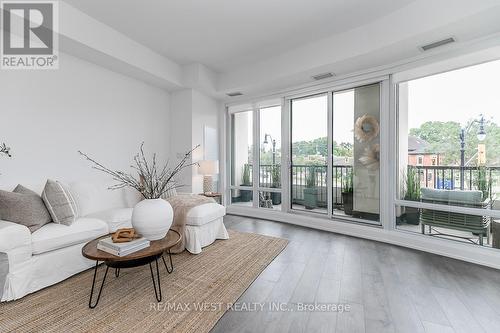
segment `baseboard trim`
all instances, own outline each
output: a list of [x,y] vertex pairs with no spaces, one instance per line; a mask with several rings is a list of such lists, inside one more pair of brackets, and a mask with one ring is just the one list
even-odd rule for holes
[[383,242],[452,258],[497,269],[500,269],[500,250],[456,242],[397,230],[387,230],[377,226],[346,222],[346,221],[310,216],[267,210],[250,207],[227,206],[227,214],[270,220],[326,231],[377,241]]

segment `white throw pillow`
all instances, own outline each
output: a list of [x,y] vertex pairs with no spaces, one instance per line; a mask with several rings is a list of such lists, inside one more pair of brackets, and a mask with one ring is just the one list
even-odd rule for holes
[[53,222],[65,225],[71,225],[79,215],[77,205],[68,187],[60,182],[51,180],[47,180],[47,181],[41,196],[52,218]]

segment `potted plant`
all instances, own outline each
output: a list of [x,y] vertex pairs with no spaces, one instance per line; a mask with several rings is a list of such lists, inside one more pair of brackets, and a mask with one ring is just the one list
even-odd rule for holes
[[483,193],[483,201],[490,197],[491,183],[491,178],[488,177],[488,172],[486,166],[478,166],[477,169],[477,175],[475,181],[475,185],[477,189]]
[[346,174],[346,179],[343,185],[342,190],[342,200],[345,214],[350,215],[354,214],[353,213],[353,172],[352,170],[348,170]]
[[[243,165],[242,182],[241,186],[252,186],[250,167],[250,165],[248,164]],[[252,200],[252,191],[250,190],[242,190],[244,189],[240,190],[240,201],[243,202],[248,202]]]
[[304,192],[304,204],[306,209],[313,209],[317,207],[317,202],[318,190],[316,186],[316,182],[317,174],[315,167],[309,167],[309,172],[306,176],[306,187],[303,192]]
[[198,163],[190,163],[192,153],[199,145],[186,153],[181,161],[173,168],[169,167],[168,161],[162,166],[157,164],[156,154],[153,154],[152,159],[148,160],[145,155],[143,148],[144,143],[142,142],[139,153],[134,156],[134,164],[130,167],[136,171],[131,173],[119,171],[115,171],[106,167],[93,159],[83,152],[79,151],[82,156],[93,164],[93,168],[110,175],[117,184],[109,187],[110,190],[119,189],[125,187],[131,187],[138,191],[144,199],[135,205],[132,214],[132,225],[137,232],[149,240],[156,240],[164,238],[171,226],[173,219],[173,210],[170,204],[167,200],[162,199],[163,195],[172,190],[181,186],[176,181],[176,177],[184,168],[189,168]]
[[[411,201],[420,201],[421,192],[420,189],[420,174],[416,168],[410,166],[406,174],[405,188],[405,192],[404,199]],[[405,207],[405,219],[406,223],[416,225],[420,224],[419,217],[419,209],[412,207]]]
[[[271,188],[280,188],[281,186],[281,177],[280,166],[273,165],[272,167],[271,174],[272,183],[271,184]],[[271,192],[271,198],[273,205],[277,205],[281,204],[281,193],[273,192]]]

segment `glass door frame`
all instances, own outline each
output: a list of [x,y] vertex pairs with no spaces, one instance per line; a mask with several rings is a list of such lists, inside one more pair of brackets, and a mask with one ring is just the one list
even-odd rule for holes
[[[390,87],[389,76],[382,76],[364,80],[352,81],[347,83],[328,86],[320,89],[306,89],[302,92],[297,93],[285,96],[284,108],[283,113],[286,119],[281,123],[287,126],[287,143],[286,154],[282,154],[282,165],[287,165],[287,170],[282,170],[290,176],[285,177],[287,184],[282,186],[288,190],[282,194],[289,200],[286,206],[286,212],[300,215],[321,217],[322,216],[329,219],[354,223],[360,223],[364,225],[372,225],[390,229],[392,225],[392,213],[389,208],[389,204],[391,187],[390,182],[392,170],[390,166],[389,157],[392,149],[390,143],[390,100],[389,93]],[[332,178],[333,174],[333,115],[334,111],[333,98],[334,93],[379,83],[380,85],[380,162],[379,175],[380,179],[379,210],[379,222],[352,217],[333,214],[333,203],[332,199],[333,191],[333,182]],[[307,211],[292,209],[291,191],[292,179],[291,166],[292,168],[292,155],[291,151],[292,147],[292,111],[291,100],[310,97],[327,93],[328,97],[328,108],[327,165],[327,182],[328,210],[326,214],[318,213],[314,213]],[[386,192],[389,195],[381,195]]]
[[[287,194],[288,203],[286,207],[287,211],[290,212],[306,214],[313,214],[319,216],[327,216],[331,219],[332,199],[331,201],[332,193],[332,178],[331,180],[332,172],[332,137],[331,135],[333,127],[332,116],[332,103],[333,91],[323,91],[317,93],[302,95],[304,96],[287,98],[287,104],[288,108],[286,113],[288,113],[288,131],[287,135],[289,139],[289,144],[287,148],[288,154],[287,160],[284,164],[288,166],[286,171],[287,177],[287,182],[289,191]],[[293,192],[292,188],[293,184],[293,176],[292,169],[293,165],[292,158],[293,154],[292,153],[292,121],[293,123],[292,114],[292,100],[298,100],[312,98],[322,96],[327,96],[327,158],[326,186],[327,188],[327,213],[318,212],[292,208],[293,202],[292,198]]]

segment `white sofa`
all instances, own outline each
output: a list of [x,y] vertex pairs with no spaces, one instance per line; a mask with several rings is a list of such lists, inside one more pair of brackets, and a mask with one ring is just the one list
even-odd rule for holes
[[[96,263],[81,256],[81,249],[85,243],[95,238],[115,231],[119,228],[131,226],[132,207],[141,199],[132,190],[124,189],[109,191],[106,185],[100,184],[79,182],[70,184],[70,189],[78,205],[81,216],[70,226],[49,223],[32,233],[24,226],[10,222],[0,220],[0,301],[14,300],[63,280],[92,266]],[[188,212],[185,238],[187,250],[193,253],[200,253],[202,248],[210,244],[217,239],[228,239],[228,234],[223,222],[226,208],[213,202],[193,208]],[[28,187],[40,193],[43,186]]]

